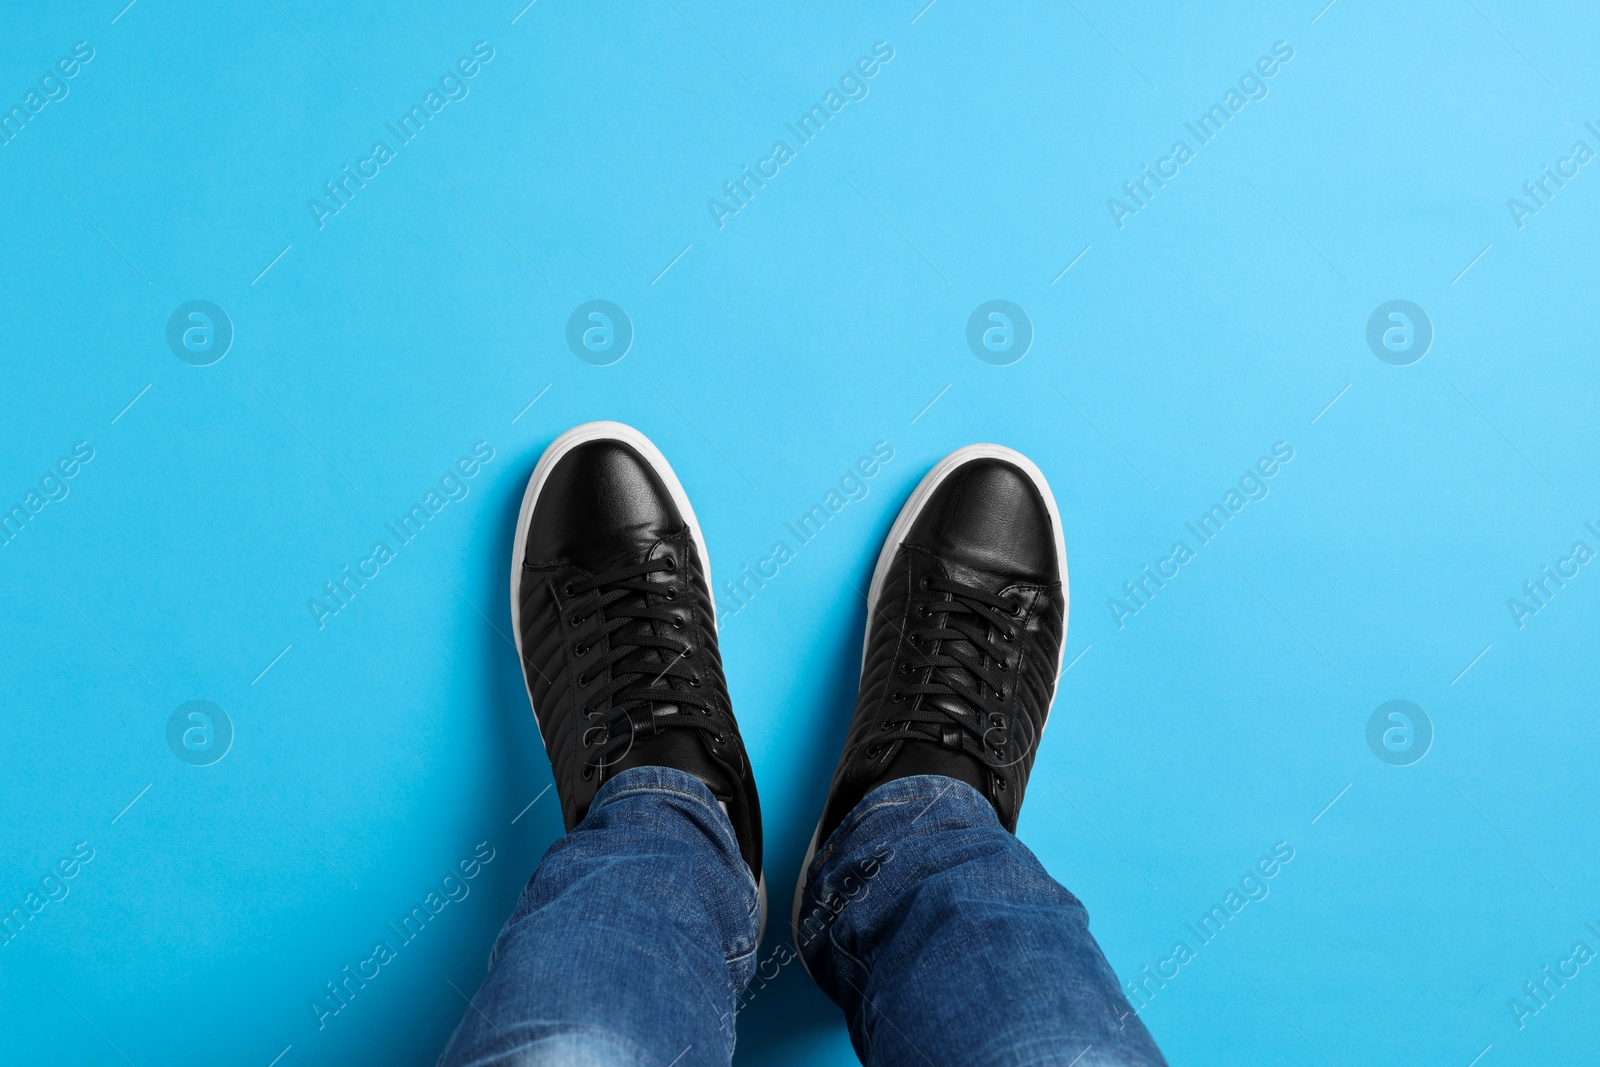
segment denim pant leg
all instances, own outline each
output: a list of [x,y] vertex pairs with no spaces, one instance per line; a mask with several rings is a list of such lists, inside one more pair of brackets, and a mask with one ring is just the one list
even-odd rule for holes
[[733,1009],[754,968],[758,921],[757,886],[738,849],[731,823],[709,789],[693,776],[660,766],[625,770],[601,789],[583,822],[549,848],[496,941],[488,973],[440,1060],[441,1067],[597,1067],[729,1065],[734,1044]]
[[982,794],[955,779],[929,775],[892,780],[869,793],[816,853],[800,914],[798,942],[807,967],[825,993],[844,1009],[856,1053],[870,1067],[967,1067],[1041,1065],[1088,1067],[1164,1067],[1165,1061],[1118,986],[1115,976],[1089,932],[1086,910],[999,821]]

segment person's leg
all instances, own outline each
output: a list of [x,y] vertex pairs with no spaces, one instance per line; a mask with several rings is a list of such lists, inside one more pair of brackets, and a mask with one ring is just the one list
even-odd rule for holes
[[1085,911],[1014,836],[1025,790],[1058,682],[1066,629],[1066,557],[1058,510],[1043,475],[1027,458],[1000,446],[980,445],[954,452],[934,467],[899,514],[880,555],[870,588],[860,690],[850,731],[797,887],[792,924],[802,960],[825,992],[844,1008],[857,1054],[869,1065],[1156,1067],[1165,1063],[1140,1020],[1133,1014],[1088,929]]
[[760,885],[762,847],[759,802],[721,668],[706,544],[686,494],[660,452],[637,430],[615,423],[590,423],[563,434],[544,453],[530,478],[518,519],[511,574],[511,608],[517,648],[568,833],[545,856],[501,935],[490,974],[441,1061],[451,1067],[515,1065],[727,1064],[732,1054],[734,1005],[751,972],[764,898]]
[[857,1054],[872,1067],[1074,1065],[1078,1067],[1155,1067],[1165,1063],[1088,930],[1088,916],[1076,897],[1051,878],[1030,851],[1001,826],[991,804],[970,785],[934,774],[898,778],[872,790],[818,852],[801,905],[796,943],[818,986],[843,1008]]
[[447,1067],[509,1067],[728,1064],[732,1053],[734,1004],[754,970],[758,920],[757,889],[729,822],[709,788],[692,775],[662,767],[639,767],[617,776],[601,789],[582,823],[552,846],[533,875],[495,944],[491,968],[440,1062]]

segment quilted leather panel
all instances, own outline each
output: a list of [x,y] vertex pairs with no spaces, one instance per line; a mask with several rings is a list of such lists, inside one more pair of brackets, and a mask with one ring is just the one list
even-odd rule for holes
[[[836,770],[822,824],[824,838],[881,778],[904,742],[880,743],[877,739],[908,705],[893,705],[891,695],[900,683],[899,664],[924,662],[923,652],[909,643],[917,607],[938,596],[920,591],[923,578],[934,576],[972,581],[977,576],[970,568],[953,569],[931,551],[902,544],[889,567],[869,628],[858,700],[843,754]],[[1022,604],[1025,612],[1015,625],[1017,650],[1016,679],[1006,703],[1018,747],[1011,764],[987,774],[987,793],[1003,824],[1014,833],[1023,795],[1054,694],[1063,632],[1065,603],[1061,584],[1016,583],[991,576],[989,588]]]
[[[525,680],[551,765],[567,829],[581,821],[599,788],[616,772],[610,767],[593,765],[593,752],[583,742],[593,723],[581,713],[589,694],[611,679],[611,669],[595,672],[593,666],[611,651],[611,636],[579,651],[583,635],[594,631],[592,620],[601,596],[598,591],[567,593],[573,581],[596,578],[597,571],[571,559],[524,562],[520,576],[516,624],[521,632]],[[761,852],[759,805],[748,758],[729,702],[715,628],[715,606],[690,529],[685,526],[632,554],[610,555],[598,566],[608,568],[649,559],[671,558],[677,565],[673,571],[652,576],[677,594],[673,602],[683,617],[683,628],[650,622],[651,632],[687,642],[693,650],[676,661],[694,670],[702,681],[697,694],[708,698],[710,717],[719,740],[706,746],[711,757],[723,765],[736,789],[724,800],[752,870],[759,873]],[[593,673],[588,686],[579,686],[579,679]],[[684,685],[678,678],[668,678],[668,685]]]

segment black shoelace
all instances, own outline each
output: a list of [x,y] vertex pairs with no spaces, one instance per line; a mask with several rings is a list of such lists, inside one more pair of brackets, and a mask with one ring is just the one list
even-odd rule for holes
[[676,571],[676,562],[664,557],[567,583],[564,592],[569,600],[597,591],[600,599],[572,608],[571,626],[577,628],[592,618],[599,622],[580,631],[573,651],[580,656],[605,641],[607,652],[575,678],[579,690],[587,690],[609,671],[609,679],[585,699],[581,712],[591,724],[583,734],[583,746],[592,751],[584,770],[584,777],[625,757],[637,737],[670,727],[695,729],[710,735],[715,744],[723,740],[712,719],[715,702],[702,690],[702,679],[692,660],[696,650],[689,639],[674,632],[685,628],[685,609],[672,606],[678,594],[672,585],[651,580],[651,574]]
[[1026,715],[1011,715],[1009,699],[1019,681],[1016,625],[1024,612],[1021,604],[947,577],[928,577],[921,581],[922,592],[941,594],[943,599],[924,598],[913,610],[906,636],[913,657],[895,667],[900,677],[916,679],[890,691],[891,705],[911,705],[903,711],[891,707],[868,756],[896,740],[955,744],[997,772],[1019,761],[1032,749],[1033,725]]

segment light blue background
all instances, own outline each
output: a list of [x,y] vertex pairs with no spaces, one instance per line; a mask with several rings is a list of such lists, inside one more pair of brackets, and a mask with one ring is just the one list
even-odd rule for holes
[[[766,812],[767,869],[781,915],[852,705],[866,586],[879,543],[909,489],[936,458],[975,439],[1009,443],[1038,460],[1062,504],[1074,597],[1066,674],[1019,834],[1089,907],[1098,939],[1124,979],[1156,964],[1276,841],[1296,856],[1142,1012],[1174,1064],[1597,1063],[1600,963],[1588,965],[1519,1030],[1506,1002],[1600,923],[1595,642],[1600,633],[1600,576],[1591,563],[1519,630],[1506,602],[1600,523],[1595,308],[1600,162],[1592,162],[1519,230],[1505,202],[1600,121],[1600,19],[1589,6],[1475,0],[1197,5],[711,2],[394,4],[339,11],[304,1],[117,0],[9,9],[0,47],[0,104],[9,109],[80,39],[96,56],[0,153],[0,503],[10,509],[80,440],[95,456],[0,554],[5,743],[0,908],[11,909],[81,840],[96,856],[0,953],[0,1061],[99,1064],[431,1064],[481,977],[490,940],[561,820],[541,752],[507,634],[506,567],[517,501],[537,455],[561,429],[597,417],[632,422],[660,444],[696,502],[719,583],[755,561],[878,440],[894,460],[724,628],[723,653]],[[840,1015],[793,965],[739,1019],[743,1064],[851,1063]],[[306,603],[480,440],[494,461],[320,631]],[[495,59],[321,231],[305,204],[482,39]],[[721,231],[705,204],[881,40],[894,60]],[[484,840],[496,855],[472,886],[320,1031],[308,1003]],[[1106,604],[1280,440],[1295,459],[1121,629]],[[637,336],[625,360],[594,368],[565,348],[567,314],[595,297],[627,308]],[[230,753],[210,768],[180,763],[164,739],[169,713],[193,698],[226,708],[237,733]],[[1027,309],[1037,338],[1014,366],[981,363],[963,340],[971,309],[1000,297]],[[223,361],[197,369],[167,350],[167,316],[191,298],[225,307],[237,336]],[[1400,297],[1426,308],[1436,339],[1420,363],[1390,367],[1364,341],[1371,310]],[[1437,734],[1421,763],[1391,767],[1367,748],[1367,717],[1391,698],[1417,702]],[[1183,130],[1279,40],[1295,54],[1210,145]],[[1105,202],[1182,136],[1196,157],[1119,231]]]

